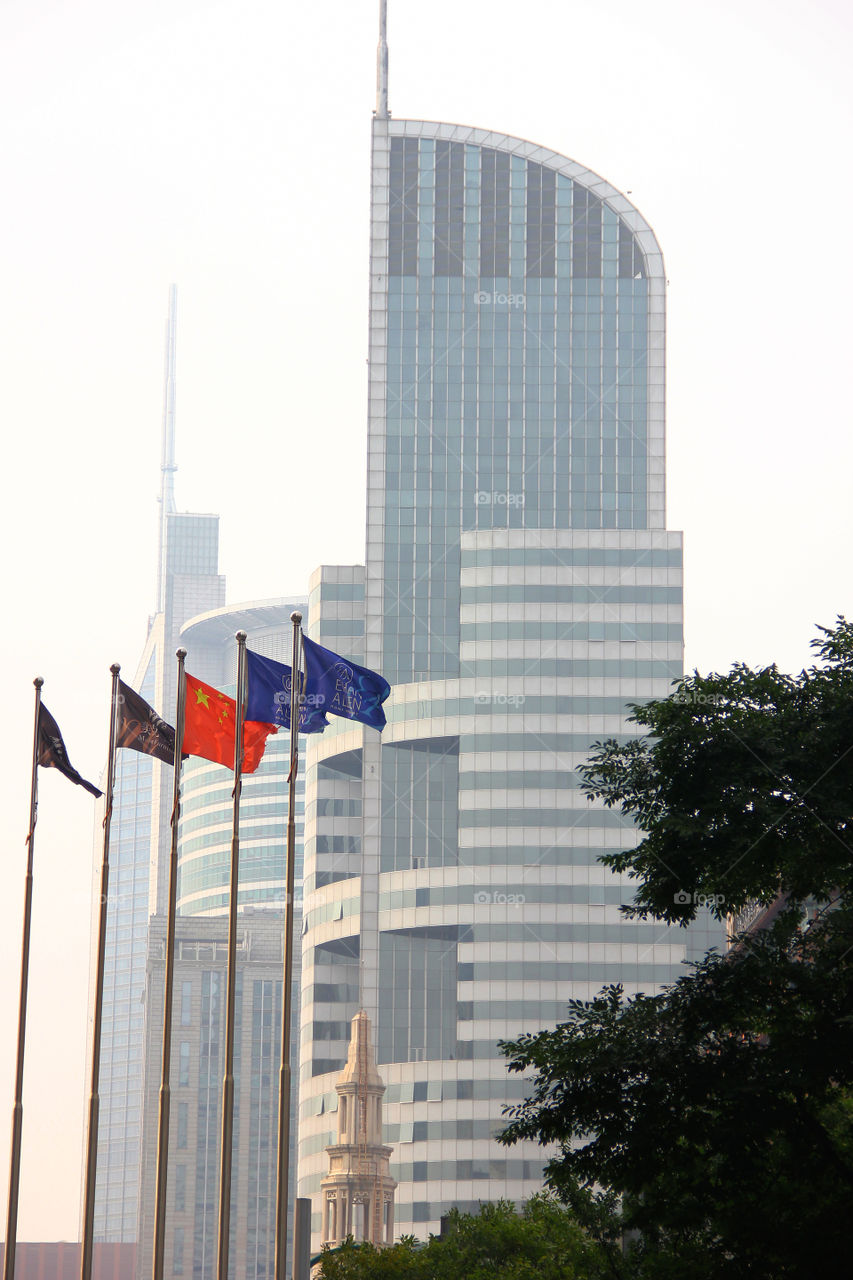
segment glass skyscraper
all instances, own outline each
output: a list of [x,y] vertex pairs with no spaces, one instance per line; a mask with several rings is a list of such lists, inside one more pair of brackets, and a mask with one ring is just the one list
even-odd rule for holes
[[[149,917],[166,910],[173,772],[149,756],[123,749],[117,752],[110,855],[110,886],[107,914],[100,1073],[100,1107],[94,1228],[96,1241],[136,1243],[138,1236],[138,1207],[143,1099],[144,1042],[143,1009]],[[134,675],[127,671],[122,674],[168,721],[173,718],[176,690],[175,652],[183,623],[191,616],[224,604],[225,582],[218,569],[219,516],[177,512],[174,499],[177,288],[171,285],[165,337],[164,392],[156,611],[149,619],[144,649]],[[99,895],[103,805],[96,818],[93,893]],[[94,984],[99,899],[93,899],[90,977]],[[95,989],[90,988],[90,1019]]]
[[[162,1028],[164,944],[173,789],[172,769],[146,755],[124,749],[117,752],[105,966],[95,1225],[96,1241],[137,1243],[137,1275],[150,1276]],[[224,996],[233,781],[231,770],[191,757],[182,766],[182,806],[179,830],[178,961],[181,971],[174,1017],[170,1180],[167,1210],[167,1255],[173,1275],[183,1267],[198,1280],[213,1276],[216,1239],[222,1063],[221,1007]],[[245,1053],[238,1056],[233,1189],[235,1275],[244,1280],[263,1280],[273,1272],[278,1064],[281,1029],[282,944],[289,739],[286,734],[270,738],[260,768],[244,780],[241,809],[239,1004]],[[218,516],[177,513],[173,497],[176,291],[171,289],[167,340],[157,606],[136,673],[124,677],[170,722],[175,712],[177,644],[188,649],[187,670],[233,694],[237,628],[246,629],[252,650],[289,662],[294,608],[305,611],[305,599],[274,599],[225,608],[225,581],[218,571]],[[299,998],[299,929],[302,900],[296,902],[292,1055],[295,1075]],[[297,780],[297,885],[301,891],[303,779]],[[295,1180],[296,1119],[291,1119],[291,1179]],[[96,873],[101,858],[100,821],[96,825]]]
[[[170,1166],[165,1248],[173,1273],[211,1280],[216,1264],[228,913],[233,807],[233,771],[195,756],[182,763],[178,852],[177,933],[171,1093]],[[267,1280],[274,1272],[276,1146],[281,1015],[289,734],[269,737],[259,769],[243,778],[240,812],[239,941],[237,963],[237,1049],[235,1055],[234,1162],[232,1176],[232,1274],[239,1280]],[[260,601],[212,609],[186,622],[180,634],[190,672],[233,696],[236,659],[235,631],[246,630],[249,649],[280,661],[290,659],[293,609],[305,612],[304,599]],[[145,1017],[144,1092],[137,1273],[141,1280],[151,1272],[162,1028],[165,921],[161,913],[150,921]],[[297,1077],[303,780],[297,780],[295,933],[291,1057],[293,1076]],[[287,1234],[292,1232],[297,1127],[294,1102],[291,1119],[291,1190]]]
[[[172,789],[172,769],[147,755],[125,750],[117,753],[110,855],[110,891],[107,913],[95,1220],[95,1240],[107,1242],[136,1242],[137,1231],[143,1091],[143,1008],[149,916],[165,910]],[[218,570],[218,516],[164,512],[163,561],[160,608],[150,620],[146,642],[135,675],[122,674],[168,721],[174,717],[176,665],[174,656],[183,622],[190,614],[222,604],[226,585]],[[101,858],[101,820],[96,821],[96,867]],[[93,915],[93,946],[97,928],[97,909]]]
[[374,1023],[379,1069],[387,1084],[385,1141],[394,1142],[398,1232],[438,1231],[441,1214],[501,1196],[519,1201],[541,1186],[542,1150],[533,1143],[506,1149],[494,1142],[503,1106],[523,1096],[524,1084],[508,1075],[496,1041],[560,1022],[570,998],[590,998],[608,981],[647,992],[673,977],[688,952],[703,951],[706,937],[622,918],[633,888],[598,863],[599,854],[636,841],[624,816],[583,798],[576,770],[597,738],[630,735],[625,703],[666,695],[682,668],[682,538],[664,527],[664,412],[665,275],[654,233],[629,201],[606,181],[573,161],[521,139],[468,127],[388,118],[381,85],[373,128],[367,540],[365,565],[321,568],[310,585],[311,636],[383,673],[393,686],[383,735],[338,719],[309,748],[306,798],[299,1194],[313,1196],[313,1230],[320,1231],[320,1188],[351,1016],[362,1006]]

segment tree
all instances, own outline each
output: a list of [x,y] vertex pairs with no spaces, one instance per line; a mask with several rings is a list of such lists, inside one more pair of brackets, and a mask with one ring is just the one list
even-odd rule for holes
[[602,861],[638,880],[634,915],[686,922],[705,899],[717,915],[783,896],[788,905],[771,928],[748,937],[728,957],[712,954],[659,995],[625,998],[619,987],[606,988],[594,1002],[572,1002],[565,1025],[503,1045],[513,1071],[533,1071],[532,1093],[511,1115],[504,1142],[530,1137],[555,1146],[547,1181],[584,1221],[608,1224],[592,1189],[598,1185],[622,1201],[609,1220],[636,1234],[635,1273],[710,1278],[834,1275],[847,1252],[846,1208],[853,1196],[853,913],[850,894],[853,847],[853,628],[841,618],[815,642],[821,663],[795,677],[738,665],[728,675],[690,676],[668,698],[633,708],[633,718],[649,735],[626,743],[599,743],[583,771],[587,793],[635,817],[644,834],[633,849],[606,855]]
[[754,899],[770,903],[781,890],[799,905],[812,896],[825,900],[837,890],[849,890],[853,866],[853,625],[840,617],[834,629],[819,628],[822,636],[811,643],[821,662],[795,677],[781,673],[775,665],[755,671],[737,663],[727,675],[687,676],[668,698],[633,705],[630,719],[648,732],[627,742],[598,744],[582,772],[586,794],[634,818],[645,835],[636,847],[602,856],[603,863],[638,880],[635,914],[682,922],[694,919],[699,902],[709,902],[719,917],[738,910]]
[[519,1213],[511,1202],[501,1201],[482,1205],[477,1215],[451,1211],[444,1235],[431,1237],[425,1245],[409,1236],[384,1249],[350,1240],[341,1249],[323,1254],[320,1275],[323,1280],[601,1280],[622,1275],[609,1269],[605,1251],[591,1241],[579,1227],[573,1215],[553,1197],[542,1195],[531,1198]]

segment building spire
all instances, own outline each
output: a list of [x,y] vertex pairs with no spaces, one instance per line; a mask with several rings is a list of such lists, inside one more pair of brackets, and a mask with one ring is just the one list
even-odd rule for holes
[[321,1180],[322,1212],[321,1228],[323,1245],[338,1246],[350,1235],[355,1239],[369,1241],[376,1247],[392,1244],[394,1231],[394,1195],[397,1183],[390,1175],[389,1162],[393,1149],[382,1141],[382,1097],[386,1088],[376,1066],[368,1015],[361,1009],[352,1020],[347,1062],[335,1086],[338,1094],[338,1141],[326,1147],[330,1163],[329,1173]]
[[380,20],[379,41],[377,51],[377,94],[376,117],[382,119],[388,119],[389,115],[388,102],[388,55],[387,32],[387,0],[380,0]]
[[177,469],[175,462],[175,386],[176,350],[177,285],[171,284],[169,291],[169,306],[166,329],[161,470],[161,479],[159,499],[158,581],[157,590],[157,613],[165,610],[166,568],[165,562],[167,541],[166,532],[168,514],[175,511],[174,488],[174,474]]

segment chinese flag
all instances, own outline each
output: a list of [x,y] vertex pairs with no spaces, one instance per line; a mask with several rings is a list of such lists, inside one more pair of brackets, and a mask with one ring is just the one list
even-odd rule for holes
[[[186,687],[184,732],[182,742],[182,754],[199,756],[232,769],[234,765],[236,701],[195,677],[185,672]],[[277,733],[276,725],[245,720],[243,735],[243,754],[242,773],[255,772],[263,756],[268,735]]]

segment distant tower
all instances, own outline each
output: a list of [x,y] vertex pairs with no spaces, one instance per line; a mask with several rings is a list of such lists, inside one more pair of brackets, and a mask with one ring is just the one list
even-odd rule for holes
[[[150,916],[166,910],[173,788],[172,767],[137,752],[126,751],[117,759],[106,944],[95,1232],[96,1242],[133,1244],[142,1239],[139,1233],[140,1136],[143,1119],[144,996],[146,985],[147,939]],[[219,516],[177,511],[174,496],[177,287],[170,286],[166,331],[159,515],[156,612],[148,619],[148,632],[135,674],[128,666],[129,682],[165,717],[171,720],[176,694],[175,650],[184,623],[191,617],[220,608],[225,600],[225,578],[218,573]],[[100,865],[100,826],[96,823],[94,850],[96,867]],[[96,955],[92,952],[90,973],[94,976]]]
[[174,483],[174,474],[177,469],[175,462],[175,403],[176,369],[177,301],[177,285],[171,284],[169,292],[169,308],[166,329],[161,474],[161,485],[159,499],[158,577],[157,592],[157,612],[163,612],[167,606],[167,565],[168,517],[175,512]]
[[341,1244],[348,1236],[380,1245],[392,1243],[394,1227],[394,1191],[397,1185],[390,1175],[388,1162],[393,1148],[382,1144],[382,1101],[385,1085],[377,1070],[370,1035],[370,1021],[363,1009],[353,1017],[347,1063],[335,1086],[339,1097],[337,1143],[326,1148],[330,1161],[330,1171],[321,1181],[323,1203],[322,1242],[331,1245]]

